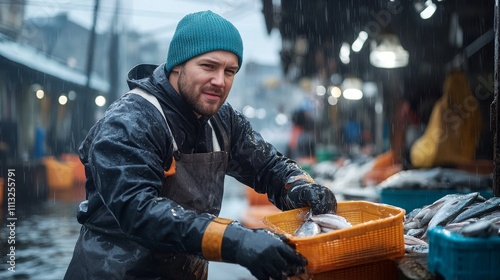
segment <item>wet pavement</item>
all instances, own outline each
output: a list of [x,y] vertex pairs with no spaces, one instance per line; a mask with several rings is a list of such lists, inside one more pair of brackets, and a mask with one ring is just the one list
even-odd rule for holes
[[[30,279],[47,280],[62,279],[72,254],[74,245],[78,236],[80,227],[75,218],[76,203],[53,200],[29,205],[18,206],[17,209],[15,232],[15,244],[9,244],[7,240],[14,233],[7,226],[10,222],[5,219],[1,222],[2,226],[1,236],[2,260],[0,267],[0,279]],[[15,272],[11,271],[13,263],[8,263],[12,258],[7,255],[13,252],[9,246],[15,246]],[[4,208],[1,217],[6,217]]]
[[[80,226],[76,220],[75,215],[80,198],[73,195],[65,195],[57,194],[41,201],[33,202],[28,204],[16,205],[16,221],[8,220],[7,209],[0,207],[0,227],[0,249],[1,253],[0,274],[0,279],[20,279],[53,280],[62,279],[72,256],[74,246],[79,234]],[[220,217],[238,219],[247,206],[244,194],[244,186],[230,179],[226,181],[226,190]],[[251,280],[255,279],[248,270],[238,265],[223,263],[209,263],[209,280]],[[10,246],[15,246],[15,263],[8,263],[12,257]],[[14,230],[8,229],[11,221],[16,225]],[[11,271],[11,264],[15,266],[15,272]],[[14,240],[16,244],[9,244],[9,240]]]

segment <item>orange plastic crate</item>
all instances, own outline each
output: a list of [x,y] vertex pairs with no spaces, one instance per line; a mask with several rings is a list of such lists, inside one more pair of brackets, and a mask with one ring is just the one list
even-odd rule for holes
[[403,225],[405,210],[401,208],[383,204],[364,201],[345,201],[338,203],[338,209],[337,214],[344,217],[353,225],[352,227],[308,237],[296,237],[292,235],[303,222],[304,218],[310,208],[301,208],[270,215],[264,217],[264,223],[271,229],[278,233],[285,234],[296,245],[296,249],[308,260],[307,273],[318,273],[386,259],[396,259],[404,256],[405,251],[404,242],[404,229]]
[[396,262],[393,260],[385,259],[385,260],[353,266],[314,274],[304,274],[297,276],[289,277],[290,280],[302,280],[306,279],[311,280],[350,280],[364,279],[375,280],[398,280],[398,270]]
[[72,165],[58,160],[51,156],[44,159],[46,169],[47,179],[48,185],[51,190],[66,190],[71,189],[74,183],[73,170],[74,169]]

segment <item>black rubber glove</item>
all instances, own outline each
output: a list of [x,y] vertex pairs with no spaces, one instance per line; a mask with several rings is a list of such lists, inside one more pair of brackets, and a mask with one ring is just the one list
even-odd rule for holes
[[312,213],[314,215],[328,213],[336,213],[337,209],[337,202],[335,196],[331,190],[321,185],[300,180],[292,182],[286,196],[286,204],[292,209],[303,207],[311,207]]
[[288,276],[294,276],[304,273],[307,260],[297,252],[296,252],[292,246],[288,244],[285,236],[263,229],[250,229],[243,227],[238,222],[232,222],[225,230],[222,242],[221,251],[222,259],[227,262],[236,263],[245,267],[258,279],[266,280],[273,279],[284,279]]

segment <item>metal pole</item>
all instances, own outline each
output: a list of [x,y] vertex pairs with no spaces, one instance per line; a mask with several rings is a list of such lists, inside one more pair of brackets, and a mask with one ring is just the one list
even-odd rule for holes
[[491,125],[490,129],[492,130],[493,134],[494,145],[493,149],[494,153],[493,158],[494,162],[493,185],[493,195],[500,198],[500,150],[499,141],[500,137],[499,122],[500,118],[499,114],[500,112],[498,103],[499,87],[499,72],[500,34],[499,29],[500,27],[499,0],[495,0],[494,15],[494,30],[495,34],[494,37],[495,41],[494,54],[494,99],[491,105],[491,109],[490,113],[491,119]]
[[113,19],[110,30],[110,36],[109,59],[109,77],[110,89],[108,95],[105,97],[109,100],[114,99],[119,96],[118,90],[119,66],[119,22],[120,24],[119,16],[120,6],[121,0],[115,0],[115,8],[114,12]]
[[74,128],[75,134],[73,135],[77,148],[83,140],[94,121],[94,114],[93,99],[91,79],[92,73],[95,50],[96,24],[98,16],[99,4],[99,0],[95,0],[93,19],[93,23],[91,28],[87,51],[86,72],[87,81],[83,93],[76,103],[74,123]]
[[86,84],[86,93],[89,93],[90,91],[91,74],[93,66],[93,60],[95,51],[94,51],[96,32],[95,33],[96,27],[97,18],[98,16],[99,0],[95,0],[94,9],[93,19],[92,30],[91,28],[89,43],[88,48],[88,52],[86,68],[87,83]]

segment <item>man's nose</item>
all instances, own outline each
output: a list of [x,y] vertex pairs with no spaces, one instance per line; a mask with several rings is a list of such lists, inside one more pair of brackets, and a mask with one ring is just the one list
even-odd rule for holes
[[225,74],[223,70],[219,70],[214,72],[211,82],[214,86],[223,87],[225,84]]

